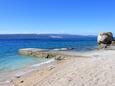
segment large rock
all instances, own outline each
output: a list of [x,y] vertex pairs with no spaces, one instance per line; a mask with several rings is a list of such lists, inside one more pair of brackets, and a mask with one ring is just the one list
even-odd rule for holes
[[58,51],[46,49],[30,48],[26,48],[24,49],[19,49],[19,53],[20,55],[29,56],[40,57],[51,58],[55,58],[55,60],[62,60],[69,57],[74,56],[72,55],[66,55],[62,52],[64,51]]
[[106,45],[107,46],[111,44],[113,40],[113,34],[110,32],[103,32],[99,34],[97,40],[98,44],[101,45]]
[[25,49],[19,49],[19,53],[20,55],[31,56],[40,57],[51,58],[57,56],[55,55],[59,55],[57,54],[59,53],[51,52],[50,51],[46,49],[42,49],[32,48],[27,48]]

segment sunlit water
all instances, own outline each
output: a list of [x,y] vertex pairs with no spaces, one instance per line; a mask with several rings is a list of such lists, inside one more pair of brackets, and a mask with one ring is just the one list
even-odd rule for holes
[[87,38],[77,39],[11,39],[5,40],[7,39],[0,40],[0,72],[5,72],[12,71],[22,68],[29,66],[33,64],[39,63],[45,61],[49,60],[48,59],[40,58],[25,56],[21,56],[18,54],[18,50],[21,48],[46,48],[50,49],[57,48],[74,48],[74,50],[79,51],[77,52],[82,51],[92,50],[96,48],[96,39],[95,37],[90,38],[89,36],[89,38],[85,37]]

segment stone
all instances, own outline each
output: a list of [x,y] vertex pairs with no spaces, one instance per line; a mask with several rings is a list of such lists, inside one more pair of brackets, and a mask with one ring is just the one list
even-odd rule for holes
[[59,55],[55,57],[55,60],[64,60],[65,57],[63,56]]
[[21,76],[16,76],[16,78],[21,78]]
[[104,49],[108,47],[106,44],[101,44],[97,46],[101,49]]
[[50,71],[51,70],[55,68],[55,66],[50,66],[48,70]]
[[23,79],[21,82],[20,80],[20,83],[24,83]]
[[[113,40],[113,34],[110,32],[103,32],[99,33],[97,40],[99,46],[104,47],[106,48],[107,46],[111,45],[111,44]],[[104,45],[105,46],[103,46],[103,45]]]
[[113,46],[115,46],[115,40],[113,40],[111,44]]

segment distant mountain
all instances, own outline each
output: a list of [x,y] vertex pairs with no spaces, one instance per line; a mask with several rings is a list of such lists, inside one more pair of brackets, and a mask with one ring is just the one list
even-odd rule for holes
[[66,38],[78,38],[91,37],[97,37],[93,35],[86,35],[88,36],[81,35],[77,35],[63,34],[0,34],[0,39],[39,39],[43,38],[41,39],[52,38],[52,39],[55,38],[59,39]]

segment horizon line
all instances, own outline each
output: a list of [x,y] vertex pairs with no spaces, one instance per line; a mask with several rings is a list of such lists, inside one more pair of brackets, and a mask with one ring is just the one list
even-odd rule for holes
[[48,34],[61,35],[82,35],[86,36],[87,35],[94,35],[94,36],[98,34],[79,34],[75,33],[77,34],[67,33],[0,33],[0,35],[11,35],[18,34],[16,35],[21,34],[26,34],[24,35],[29,34],[34,34],[38,35],[39,34]]

